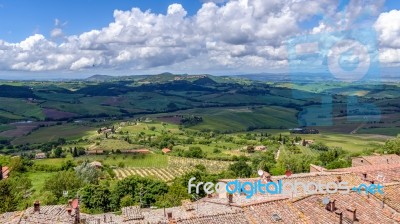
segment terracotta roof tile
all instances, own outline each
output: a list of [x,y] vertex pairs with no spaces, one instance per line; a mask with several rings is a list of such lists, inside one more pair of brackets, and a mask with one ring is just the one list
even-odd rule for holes
[[[343,215],[343,222],[349,222],[351,218],[347,211],[348,208],[356,209],[356,215],[358,223],[398,223],[391,218],[396,214],[393,211],[382,209],[379,202],[376,198],[352,192],[349,194],[340,194],[342,193],[325,195],[312,195],[293,202],[294,206],[308,218],[310,223],[339,223],[339,215],[334,212],[337,211],[341,211]],[[324,197],[328,197],[331,200],[335,200],[335,205],[336,209],[333,211],[328,211],[323,203]]]

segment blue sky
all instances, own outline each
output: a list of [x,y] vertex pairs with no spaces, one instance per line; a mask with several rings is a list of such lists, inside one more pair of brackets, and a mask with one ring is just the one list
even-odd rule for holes
[[[236,74],[245,73],[272,72],[288,72],[289,64],[287,53],[287,41],[297,36],[335,32],[341,29],[341,19],[353,29],[357,29],[357,25],[364,23],[376,30],[381,65],[388,68],[392,71],[400,65],[400,25],[400,0],[368,0],[364,1],[346,0],[314,0],[301,2],[291,1],[239,0],[210,0],[208,4],[203,0],[69,0],[0,0],[0,77],[18,74],[33,76],[46,75],[76,76],[100,73],[115,75],[157,73],[167,71],[185,73]],[[316,65],[310,72],[324,70],[323,65]],[[362,16],[366,13],[372,15],[367,18]],[[138,7],[139,11],[131,10]],[[146,9],[152,12],[145,13]],[[360,23],[357,18],[362,18]]]
[[34,33],[38,33],[49,34],[54,27],[54,20],[59,19],[62,23],[66,22],[65,29],[65,33],[70,35],[77,34],[94,29],[98,29],[108,25],[113,19],[113,12],[115,9],[124,10],[129,10],[133,7],[137,7],[143,10],[150,10],[155,13],[160,13],[165,14],[169,5],[176,3],[182,4],[188,13],[188,15],[194,15],[201,6],[202,2],[195,0],[118,0],[114,1],[110,0],[0,0],[0,19],[0,36],[1,39],[14,42],[21,41]]

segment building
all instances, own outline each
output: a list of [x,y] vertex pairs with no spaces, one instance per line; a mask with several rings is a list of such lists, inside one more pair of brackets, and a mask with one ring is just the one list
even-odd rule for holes
[[104,154],[104,150],[89,150],[85,152],[87,153],[85,154],[90,155],[100,155]]
[[172,151],[168,148],[163,148],[162,150],[163,154],[167,154],[171,152]]
[[257,146],[253,149],[256,151],[263,151],[267,150],[267,147],[262,145],[261,146]]
[[388,155],[378,155],[366,156],[356,157],[352,158],[352,166],[354,167],[358,166],[373,165],[390,164],[393,164],[400,163],[400,156],[399,156],[395,154],[390,154]]
[[44,153],[36,153],[35,155],[35,159],[43,159],[47,158],[46,154]]
[[102,168],[102,164],[101,163],[97,161],[92,161],[94,162],[89,163],[89,165],[99,169]]
[[5,179],[7,179],[9,175],[10,170],[9,167],[5,166],[4,167],[0,165],[0,172],[1,170],[0,175],[0,180]]
[[[355,223],[400,223],[400,196],[399,192],[400,184],[400,163],[369,165],[330,170],[315,166],[314,172],[308,173],[294,174],[290,176],[272,176],[265,172],[260,178],[253,178],[239,179],[238,182],[255,182],[260,181],[264,183],[282,181],[295,185],[298,193],[289,195],[279,194],[255,194],[249,199],[242,193],[227,194],[223,192],[210,195],[195,202],[187,201],[182,201],[182,206],[162,209],[142,209],[136,206],[122,208],[120,215],[113,213],[95,214],[97,215],[84,214],[80,212],[78,199],[70,200],[68,205],[40,206],[40,202],[35,202],[34,206],[23,211],[0,214],[0,223],[26,224],[31,223],[41,224],[50,223],[74,224],[78,223],[95,224],[202,224],[225,224],[229,223],[252,224],[277,223],[305,223],[309,224],[320,223],[336,224]],[[294,184],[300,182],[333,183],[347,182],[350,187],[360,185],[364,183],[381,183],[384,187],[384,194],[369,194],[352,190],[345,194],[341,191],[329,193],[324,192],[308,193],[300,186]],[[384,174],[384,179],[373,178],[380,174]],[[233,180],[226,179],[220,182],[228,182]],[[327,191],[328,187],[322,189]]]

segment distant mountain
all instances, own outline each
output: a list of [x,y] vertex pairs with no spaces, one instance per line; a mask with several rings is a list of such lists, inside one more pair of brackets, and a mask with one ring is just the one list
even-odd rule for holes
[[108,81],[118,78],[118,77],[111,76],[107,75],[103,75],[98,74],[94,75],[93,75],[85,79],[87,81]]
[[248,74],[238,75],[234,77],[237,77],[247,79],[255,81],[274,82],[285,82],[306,83],[319,82],[332,81],[337,80],[329,73],[307,73],[299,72],[297,73],[270,73]]

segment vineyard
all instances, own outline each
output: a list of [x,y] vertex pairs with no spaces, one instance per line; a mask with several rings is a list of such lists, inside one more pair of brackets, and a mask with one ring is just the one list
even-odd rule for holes
[[169,181],[173,180],[176,176],[179,176],[186,172],[182,169],[164,168],[143,168],[129,167],[127,168],[123,168],[115,169],[114,172],[115,172],[118,179],[122,179],[129,176],[133,175],[137,175],[143,177],[152,177],[165,181]]
[[231,162],[219,161],[208,160],[202,159],[193,159],[177,157],[172,157],[168,157],[168,168],[144,167],[132,167],[118,168],[114,170],[118,179],[122,179],[129,176],[133,175],[137,175],[143,177],[153,177],[167,182],[172,180],[176,177],[180,176],[187,172],[194,169],[194,166],[200,164],[204,165],[209,172],[213,173],[217,173],[227,169]]

